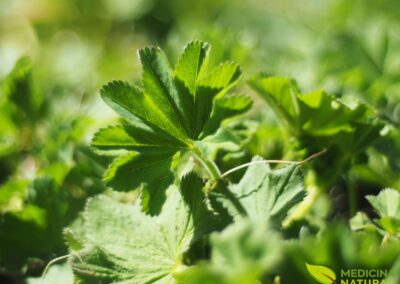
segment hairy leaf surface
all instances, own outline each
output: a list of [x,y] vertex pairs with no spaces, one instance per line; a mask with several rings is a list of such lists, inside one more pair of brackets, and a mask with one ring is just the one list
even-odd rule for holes
[[193,284],[209,283],[210,284],[252,284],[259,283],[259,277],[273,267],[280,257],[281,249],[279,245],[280,238],[278,234],[268,228],[267,223],[255,223],[247,219],[244,219],[228,227],[222,233],[215,233],[211,235],[212,252],[210,261],[201,263],[199,265],[191,267],[176,275],[178,283]]
[[200,238],[205,234],[217,228],[219,223],[215,216],[208,211],[202,201],[204,197],[201,188],[202,183],[194,175],[190,175],[183,180],[180,191],[176,186],[171,186],[167,192],[167,199],[160,214],[154,217],[145,214],[141,209],[140,205],[123,204],[105,196],[101,196],[90,200],[81,219],[66,232],[70,247],[78,256],[73,257],[72,264],[74,272],[88,283],[97,283],[101,281],[109,283],[174,283],[172,273],[183,265],[183,255],[189,248],[190,244]]
[[[239,183],[229,186],[229,190],[240,203],[235,204],[223,197],[223,202],[232,216],[239,218],[246,216],[251,219],[256,220],[270,220],[278,224],[282,222],[291,208],[302,200],[305,195],[302,172],[300,166],[292,165],[277,169],[271,170],[267,164],[261,163],[257,164],[252,164],[247,170],[245,174]],[[254,162],[262,160],[259,158],[253,158]]]

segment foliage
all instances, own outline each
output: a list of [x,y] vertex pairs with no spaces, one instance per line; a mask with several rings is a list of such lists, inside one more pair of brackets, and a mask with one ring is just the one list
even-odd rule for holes
[[251,85],[268,103],[285,125],[287,130],[298,139],[296,144],[297,150],[302,150],[309,154],[314,153],[323,149],[328,149],[327,157],[332,165],[327,174],[319,166],[317,175],[322,175],[322,179],[329,187],[348,165],[353,156],[367,147],[379,137],[379,132],[383,126],[374,114],[372,109],[354,99],[345,101],[336,98],[321,90],[306,94],[302,94],[293,80],[285,78],[265,76],[249,80]]
[[368,196],[366,197],[369,202],[372,206],[379,218],[373,221],[371,221],[365,213],[359,212],[350,220],[350,224],[353,230],[365,230],[374,231],[378,232],[384,236],[386,241],[392,238],[399,238],[400,228],[400,196],[399,192],[393,189],[384,189],[376,196]]
[[[208,45],[197,40],[188,44],[178,61],[174,71],[170,70],[169,64],[163,52],[156,48],[146,48],[139,51],[139,56],[143,66],[142,87],[121,82],[112,82],[102,89],[101,94],[106,103],[124,118],[127,123],[125,125],[106,128],[96,133],[91,145],[101,152],[122,153],[109,167],[105,175],[105,182],[116,190],[127,191],[142,187],[142,204],[145,210],[153,214],[159,212],[164,198],[164,192],[174,177],[170,170],[174,163],[180,164],[179,156],[184,156],[188,151],[203,163],[211,163],[202,151],[202,141],[217,130],[223,120],[242,113],[249,109],[251,102],[249,98],[242,96],[226,96],[227,91],[235,85],[240,77],[240,71],[237,65],[229,62],[221,64],[210,72],[206,74],[205,63],[207,59]],[[209,178],[217,178],[218,172],[208,165]]]
[[311,0],[308,6],[296,1],[241,1],[125,0],[49,1],[4,0],[0,5],[0,283],[222,283],[226,284],[341,283],[343,270],[382,270],[387,272],[387,281],[398,284],[400,269],[400,174],[400,84],[399,4],[395,0],[379,1]]

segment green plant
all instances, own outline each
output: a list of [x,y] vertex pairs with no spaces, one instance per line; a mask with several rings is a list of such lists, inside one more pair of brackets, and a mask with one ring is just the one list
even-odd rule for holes
[[[162,49],[153,47],[141,49],[138,54],[143,69],[141,82],[133,84],[115,80],[100,89],[101,98],[120,116],[116,125],[103,128],[94,133],[90,149],[83,144],[87,121],[81,115],[65,122],[60,118],[51,127],[43,123],[41,115],[51,117],[51,105],[44,96],[38,107],[25,107],[29,100],[19,104],[23,90],[30,90],[29,65],[21,61],[5,82],[7,99],[3,106],[11,104],[37,118],[23,122],[33,126],[30,135],[38,139],[43,147],[35,149],[18,148],[4,148],[2,159],[12,165],[12,157],[37,160],[34,177],[21,177],[19,168],[12,167],[0,189],[0,211],[4,219],[0,225],[0,265],[22,279],[21,269],[34,258],[41,262],[42,278],[27,278],[27,283],[133,283],[231,284],[325,283],[339,283],[341,269],[386,269],[391,280],[397,281],[399,245],[399,192],[394,189],[381,190],[377,196],[367,196],[370,205],[365,209],[359,206],[360,187],[356,176],[372,160],[385,154],[376,155],[377,144],[391,142],[397,134],[390,123],[379,118],[372,108],[353,98],[339,98],[321,91],[302,94],[293,79],[262,75],[251,77],[249,84],[270,107],[267,112],[270,117],[262,118],[252,107],[253,100],[265,107],[257,98],[238,94],[245,90],[239,83],[243,75],[237,63],[225,62],[214,67],[210,62],[210,45],[201,41],[192,41],[186,45],[173,69]],[[330,197],[326,194],[344,180],[350,206],[350,231],[345,220],[337,220],[336,211],[328,206],[341,195]],[[257,152],[261,143],[282,143],[281,155],[271,161]],[[262,123],[275,123],[274,114],[285,127],[268,127]],[[378,218],[368,214],[357,210],[374,208]],[[4,113],[4,117],[13,123],[14,112]],[[36,110],[46,105],[49,113]],[[23,237],[29,232],[33,235],[28,241]],[[44,143],[50,137],[57,137],[52,142]],[[50,262],[52,252],[58,255]],[[376,257],[368,257],[372,250]]]

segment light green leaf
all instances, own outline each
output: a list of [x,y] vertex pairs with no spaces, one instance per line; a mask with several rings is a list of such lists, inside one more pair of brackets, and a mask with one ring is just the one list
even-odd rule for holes
[[366,197],[373,207],[376,212],[379,216],[378,224],[386,231],[391,235],[393,235],[400,232],[400,193],[393,189],[384,189],[376,196],[368,196]]
[[[304,198],[305,194],[303,183],[303,176],[300,166],[296,165],[292,165],[277,169],[271,170],[267,164],[261,163],[250,165],[239,183],[229,186],[229,191],[235,196],[239,203],[235,205],[228,200],[223,198],[223,202],[232,216],[239,218],[246,216],[251,219],[258,220],[270,220],[275,223],[280,224],[287,215],[290,209]],[[255,158],[251,161],[256,162],[262,160],[259,158]]]
[[236,63],[232,62],[226,62],[221,64],[212,70],[209,74],[204,77],[200,79],[199,85],[201,86],[220,91],[222,90],[226,91],[225,87],[231,87],[237,82],[241,75],[241,71],[239,67]]
[[190,94],[194,97],[196,96],[198,77],[209,49],[209,44],[198,41],[192,41],[185,46],[184,51],[178,61],[175,70],[175,74],[176,78],[184,84],[188,89]]
[[400,193],[393,189],[384,189],[376,196],[372,196],[370,195],[366,197],[373,207],[378,215],[382,218],[383,217],[391,217],[395,218],[400,219]]
[[179,119],[174,111],[173,107],[169,101],[168,98],[162,97],[162,94],[157,93],[158,89],[154,90],[154,95],[148,91],[143,91],[136,87],[120,81],[114,81],[103,87],[101,91],[101,96],[106,103],[118,113],[130,122],[136,123],[138,119],[147,125],[152,128],[157,128],[161,130],[165,133],[168,133],[183,143],[187,143],[188,138],[181,126]]
[[223,120],[228,117],[230,118],[244,113],[248,111],[251,107],[252,101],[249,97],[241,95],[233,96],[217,98],[215,99],[212,111],[210,117],[205,126],[201,134],[201,137],[204,137],[210,134],[215,132],[220,126]]
[[374,223],[370,220],[366,214],[362,212],[357,212],[357,213],[355,216],[351,218],[349,222],[350,226],[351,229],[355,231],[363,230],[370,231],[376,231],[376,227]]
[[72,270],[69,264],[62,264],[58,265],[54,265],[50,267],[46,274],[42,279],[41,277],[35,278],[28,278],[27,283],[28,284],[56,284],[54,283],[61,284],[73,284],[74,282],[74,278]]
[[307,269],[310,274],[318,283],[325,284],[334,284],[336,279],[336,275],[332,270],[328,268],[323,266],[313,265],[306,263],[306,265]]
[[354,100],[345,102],[334,97],[321,90],[316,91],[306,94],[301,94],[296,84],[293,80],[286,78],[266,76],[260,76],[249,81],[250,84],[266,101],[282,120],[293,134],[302,139],[309,137],[306,143],[310,144],[310,138],[314,139],[313,142],[321,148],[325,148],[331,145],[335,145],[348,152],[358,151],[368,145],[379,136],[379,131],[383,126],[377,119],[372,109],[358,101]]
[[8,104],[4,104],[0,109],[0,126],[1,124],[0,131],[0,157],[6,156],[18,150],[19,148],[18,142],[20,142],[18,137],[18,132],[19,130],[17,126],[13,121],[11,115],[12,111],[10,109]]
[[171,121],[172,125],[180,131],[183,137],[186,136],[190,136],[190,129],[191,125],[187,123],[186,118],[190,110],[187,104],[189,99],[186,93],[179,93],[174,83],[173,74],[166,57],[160,48],[144,48],[139,51],[139,55],[143,68],[142,82],[144,87],[145,97],[149,99],[150,105],[153,108],[157,108],[161,111],[153,115],[165,115],[165,117],[159,117],[159,119],[166,119]]
[[198,84],[198,91],[195,100],[195,118],[194,133],[195,137],[199,136],[209,119],[213,108],[213,101],[215,97],[221,97],[225,95],[238,81],[240,79],[241,73],[239,65],[229,62],[221,64],[217,67],[209,74],[200,80]]
[[350,225],[353,230],[377,231],[383,236],[392,238],[393,237],[396,239],[400,237],[400,193],[393,189],[384,189],[376,196],[368,195],[366,197],[369,202],[372,206],[379,217],[375,222],[372,222],[365,213],[359,212],[350,220]]
[[194,112],[196,111],[195,105],[197,100],[198,92],[198,78],[204,69],[203,67],[208,55],[209,44],[198,41],[192,41],[186,45],[182,54],[178,60],[175,70],[175,82],[179,95],[184,106],[183,111],[183,119],[187,128],[190,137],[194,139],[196,136],[194,132],[196,125],[196,116]]
[[[207,213],[204,206],[197,198],[201,192],[199,187],[193,188],[193,186],[184,190],[184,199],[176,186],[171,186],[167,192],[168,197],[159,216],[152,217],[142,212],[140,206],[120,203],[104,196],[98,197],[90,200],[83,215],[81,229],[76,233],[74,243],[82,243],[84,248],[76,252],[80,257],[72,257],[72,266],[76,275],[87,283],[97,283],[101,282],[116,283],[148,284],[153,283],[174,283],[172,273],[182,268],[183,255],[188,249],[190,244],[202,236],[202,232],[198,231],[201,226],[198,222],[208,222]],[[209,223],[207,228],[212,228]]]
[[281,255],[281,246],[279,246],[280,237],[274,232],[268,229],[267,223],[257,223],[244,219],[229,226],[222,233],[215,233],[211,235],[211,240],[212,250],[210,262],[204,262],[177,273],[175,275],[179,283],[190,284],[214,283],[233,284],[254,284],[259,283],[259,278],[274,267],[279,260]]
[[147,212],[154,214],[158,213],[165,199],[165,190],[171,183],[173,179],[173,175],[170,170],[174,151],[163,150],[155,151],[156,150],[139,154],[140,153],[133,152],[120,156],[113,161],[105,172],[104,177],[106,184],[121,191],[128,191],[141,188],[143,190],[142,201],[143,209]]
[[27,193],[28,180],[11,179],[0,187],[0,215],[9,212],[18,212],[23,210],[24,204],[27,197]]
[[249,81],[250,86],[258,92],[267,102],[276,113],[290,129],[296,132],[300,122],[296,122],[295,116],[300,114],[300,108],[298,100],[298,95],[300,92],[295,81],[288,78],[280,77],[266,77],[254,78]]

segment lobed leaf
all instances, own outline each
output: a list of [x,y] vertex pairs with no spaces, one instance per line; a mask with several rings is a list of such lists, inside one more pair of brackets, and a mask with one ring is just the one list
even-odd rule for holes
[[331,145],[335,145],[347,152],[358,151],[368,145],[379,136],[379,132],[382,126],[371,109],[365,105],[355,100],[340,100],[320,90],[305,94],[301,94],[296,84],[293,80],[286,78],[266,76],[260,76],[249,81],[250,85],[261,95],[283,121],[292,133],[301,139],[305,139],[305,137],[311,137],[315,143],[321,148],[327,147]]
[[[208,44],[200,41],[194,41],[187,44],[176,65],[175,70],[171,69],[167,58],[161,49],[152,47],[139,50],[139,57],[143,68],[142,87],[118,81],[111,82],[101,90],[101,96],[106,103],[125,119],[125,124],[101,129],[95,134],[91,144],[100,154],[109,155],[117,157],[109,167],[104,177],[107,184],[117,190],[126,191],[142,188],[142,203],[147,211],[152,211],[156,213],[163,199],[158,197],[166,188],[171,179],[171,162],[175,153],[182,152],[175,157],[186,157],[185,152],[191,151],[195,146],[197,142],[216,132],[225,119],[241,114],[248,110],[251,105],[251,100],[243,96],[226,96],[227,91],[237,83],[241,74],[239,66],[231,62],[223,63],[207,74],[205,67],[209,48]],[[181,168],[190,169],[184,165],[180,162]]]
[[393,189],[384,189],[376,196],[366,196],[367,199],[372,206],[379,217],[376,222],[372,222],[364,213],[358,212],[350,221],[351,228],[354,230],[376,231],[388,237],[400,238],[400,193]]
[[[267,164],[260,163],[256,164],[252,164],[247,170],[239,183],[229,186],[229,190],[234,196],[238,200],[239,204],[235,205],[225,198],[223,202],[232,216],[236,218],[241,218],[244,216],[254,220],[269,220],[280,225],[283,220],[287,215],[290,209],[304,198],[305,192],[303,182],[303,176],[299,165],[294,165],[287,166],[279,169],[271,170]],[[251,161],[260,161],[260,158],[255,158]]]
[[114,283],[175,283],[172,274],[183,267],[183,254],[188,250],[191,243],[197,240],[210,230],[214,229],[214,217],[199,200],[204,197],[201,191],[201,182],[193,181],[194,176],[190,176],[183,184],[180,191],[176,186],[171,186],[167,192],[168,197],[159,215],[153,217],[145,214],[139,205],[123,204],[105,196],[99,196],[89,201],[81,219],[67,231],[70,248],[75,251],[72,258],[72,267],[76,275],[87,283],[97,283],[101,282]]
[[400,219],[400,193],[393,189],[384,189],[376,196],[372,196],[370,195],[366,197],[373,207],[378,215],[382,218],[385,217],[391,217]]
[[229,226],[222,233],[215,233],[211,235],[211,243],[212,247],[211,258],[210,262],[204,262],[177,273],[175,275],[179,283],[192,284],[210,283],[235,284],[253,284],[258,283],[261,276],[272,269],[279,260],[281,252],[281,247],[279,246],[280,238],[278,234],[268,228],[267,223],[257,223],[244,219]]
[[173,179],[173,175],[170,170],[174,152],[167,149],[166,150],[152,151],[142,153],[132,152],[121,156],[114,160],[109,166],[104,175],[104,179],[107,185],[123,191],[128,191],[140,188],[142,188],[145,200],[142,204],[145,211],[154,214],[158,213],[165,198],[165,191],[171,183]]

